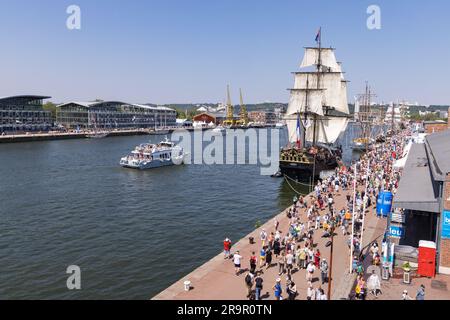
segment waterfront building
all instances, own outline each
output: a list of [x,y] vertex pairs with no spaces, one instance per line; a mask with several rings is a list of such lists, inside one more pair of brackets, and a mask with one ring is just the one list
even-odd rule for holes
[[43,100],[52,98],[48,96],[24,95],[14,96],[0,98],[0,132],[3,133],[37,131],[48,131],[53,125],[51,111],[47,111],[43,109]]
[[210,114],[206,113],[201,113],[197,115],[196,114],[193,118],[193,121],[194,125],[199,123],[203,124],[207,124],[206,125],[211,123],[216,124],[216,117]]
[[277,121],[277,116],[275,112],[269,111],[250,111],[248,114],[249,121],[260,124],[275,124]]
[[142,128],[149,128],[172,127],[176,126],[176,111],[170,108],[161,106],[134,104],[117,101],[96,101],[92,102],[70,102],[63,104],[57,106],[57,114],[56,119],[58,124],[63,126],[68,129],[83,128],[92,128],[94,127],[107,129]]
[[439,132],[446,130],[447,130],[447,122],[443,120],[437,120],[433,121],[425,121],[423,122],[423,126],[425,130],[425,132],[429,134]]
[[393,202],[393,207],[404,211],[400,219],[392,217],[391,227],[401,231],[397,244],[418,248],[420,240],[431,241],[436,244],[436,273],[450,274],[450,164],[448,160],[450,156],[450,120],[447,125],[449,129],[441,132],[428,135],[423,144],[413,144],[409,153],[398,189]]

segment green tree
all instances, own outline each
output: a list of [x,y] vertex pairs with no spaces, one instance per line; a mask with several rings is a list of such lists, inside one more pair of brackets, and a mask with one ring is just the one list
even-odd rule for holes
[[54,121],[56,121],[56,104],[55,104],[51,102],[48,102],[43,105],[43,109],[47,111],[51,111],[52,119]]

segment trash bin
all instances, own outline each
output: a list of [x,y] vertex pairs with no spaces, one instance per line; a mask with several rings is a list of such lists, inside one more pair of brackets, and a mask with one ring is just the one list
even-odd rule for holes
[[383,264],[382,271],[382,279],[385,280],[389,280],[390,276],[389,269],[389,264]]
[[187,280],[187,281],[184,282],[184,289],[185,291],[189,291],[191,288],[191,282]]
[[404,271],[403,276],[403,283],[406,284],[410,284],[411,282],[410,275],[410,271]]

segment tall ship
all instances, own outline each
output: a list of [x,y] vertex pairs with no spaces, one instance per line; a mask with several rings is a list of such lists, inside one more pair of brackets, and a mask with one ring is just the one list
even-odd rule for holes
[[375,123],[375,119],[372,112],[371,107],[371,98],[373,95],[369,86],[367,82],[366,84],[365,93],[360,95],[357,99],[358,105],[355,104],[355,114],[356,112],[356,107],[358,110],[356,122],[360,125],[360,132],[359,137],[357,137],[353,140],[353,144],[352,146],[353,150],[362,151],[367,151],[371,144],[375,141],[372,136],[372,130]]
[[294,86],[290,91],[290,98],[285,118],[288,130],[289,141],[288,145],[281,149],[280,158],[280,171],[282,175],[298,180],[318,177],[322,171],[334,170],[341,163],[342,151],[341,146],[336,146],[336,142],[342,132],[346,130],[349,120],[349,111],[347,97],[347,82],[342,71],[342,65],[336,60],[334,48],[323,48],[321,44],[321,29],[316,37],[317,47],[306,47],[304,56],[300,67],[301,71],[293,73],[295,78]]

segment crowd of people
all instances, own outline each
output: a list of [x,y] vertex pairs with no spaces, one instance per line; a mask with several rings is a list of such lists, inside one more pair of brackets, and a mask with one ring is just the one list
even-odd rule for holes
[[[328,296],[322,286],[329,282],[329,265],[316,245],[316,241],[330,241],[330,237],[338,232],[347,240],[349,262],[353,256],[352,272],[358,273],[353,295],[357,299],[365,299],[368,292],[376,297],[382,293],[379,275],[375,272],[369,275],[365,274],[364,266],[363,241],[364,226],[366,215],[375,204],[379,193],[383,191],[390,191],[395,194],[400,178],[400,172],[394,168],[394,162],[402,156],[407,134],[403,133],[392,137],[386,142],[374,146],[358,160],[348,167],[343,166],[336,168],[335,172],[327,178],[318,180],[310,197],[294,196],[294,204],[285,212],[289,221],[287,230],[283,233],[279,228],[280,223],[276,218],[273,222],[273,231],[261,230],[259,237],[260,250],[257,255],[254,251],[249,258],[249,268],[245,269],[242,266],[243,257],[237,252],[231,255],[231,241],[227,238],[224,243],[225,258],[233,259],[236,276],[245,271],[246,292],[248,299],[260,300],[264,282],[264,271],[276,266],[278,275],[272,287],[274,297],[278,300],[286,299],[293,300],[299,297],[310,300],[327,300]],[[373,265],[380,266],[384,250],[379,249],[378,243],[374,241],[368,248],[369,256]],[[304,295],[299,293],[292,274],[301,270],[305,270],[307,289]],[[335,196],[345,196],[344,206],[336,207]],[[314,275],[320,274],[319,284],[315,287]],[[286,276],[286,285],[282,285],[281,276]]]

